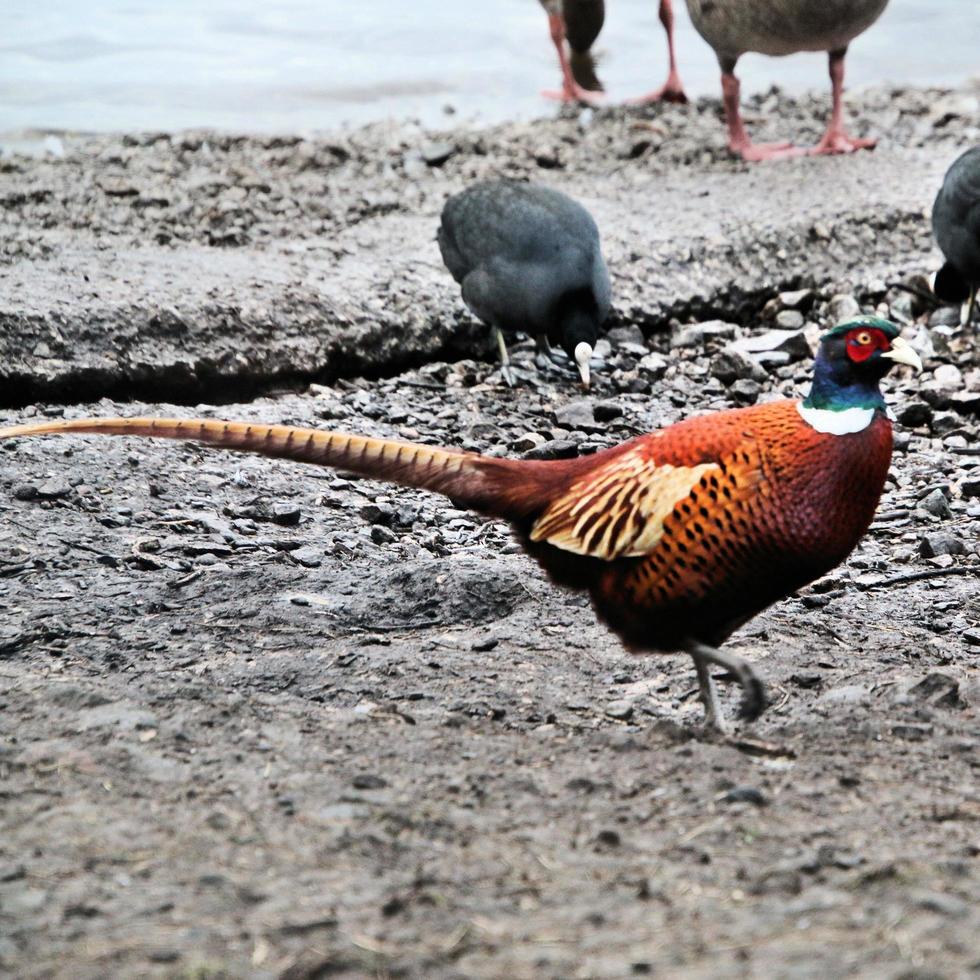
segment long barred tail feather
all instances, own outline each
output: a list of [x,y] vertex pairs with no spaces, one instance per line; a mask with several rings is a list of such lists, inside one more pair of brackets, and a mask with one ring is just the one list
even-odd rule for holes
[[197,419],[147,418],[139,417],[48,421],[0,429],[0,440],[52,434],[89,434],[162,438],[203,443],[227,450],[254,452],[265,456],[329,466],[412,487],[441,492],[460,504],[487,514],[514,520],[531,516],[545,504],[558,474],[553,465],[492,458],[461,451],[436,448],[424,445],[282,425]]

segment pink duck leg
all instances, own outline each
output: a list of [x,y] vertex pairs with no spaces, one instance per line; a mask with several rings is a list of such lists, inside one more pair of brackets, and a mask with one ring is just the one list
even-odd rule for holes
[[856,138],[847,135],[843,122],[843,108],[842,101],[844,85],[844,61],[847,49],[829,52],[829,69],[832,85],[832,111],[830,123],[820,143],[809,151],[813,155],[843,154],[863,149],[872,149],[876,144],[876,139]]
[[667,35],[669,62],[669,72],[667,80],[662,87],[644,95],[628,100],[630,104],[647,104],[659,101],[663,101],[679,103],[687,103],[688,99],[683,89],[677,67],[673,34],[674,21],[671,0],[660,0],[659,17]]
[[744,126],[739,109],[740,83],[734,73],[735,59],[721,59],[723,100],[728,132],[728,146],[730,151],[749,162],[784,159],[805,155],[807,151],[790,143],[760,144],[752,144]]
[[562,75],[562,87],[561,91],[546,90],[541,93],[544,97],[568,103],[580,102],[593,103],[601,101],[604,93],[585,89],[576,82],[573,75],[565,47],[565,29],[562,15],[549,9],[548,13],[550,33],[553,42],[557,51]]

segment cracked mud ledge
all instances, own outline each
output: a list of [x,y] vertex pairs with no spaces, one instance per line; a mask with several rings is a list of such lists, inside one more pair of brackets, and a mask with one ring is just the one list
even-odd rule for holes
[[[923,213],[949,159],[980,134],[952,110],[972,93],[908,92],[853,98],[857,127],[886,135],[875,154],[752,170],[724,159],[714,104],[645,114],[599,113],[584,133],[573,118],[446,136],[457,150],[437,169],[417,155],[435,136],[401,125],[309,141],[189,136],[69,141],[65,161],[0,160],[5,220],[0,369],[6,421],[43,414],[176,414],[207,387],[243,404],[197,405],[194,413],[313,425],[502,453],[591,451],[694,413],[795,392],[809,373],[805,344],[789,343],[763,366],[729,349],[780,327],[814,335],[853,303],[895,316],[928,357],[922,378],[890,378],[887,396],[900,415],[892,474],[873,530],[844,567],[750,623],[731,642],[767,679],[774,706],[729,744],[703,735],[687,657],[630,658],[579,598],[549,586],[499,525],[456,510],[444,499],[306,467],[166,443],[70,438],[0,444],[0,972],[43,977],[618,977],[622,976],[956,978],[978,970],[980,914],[980,358],[976,338],[910,291],[936,263]],[[502,389],[494,365],[466,349],[470,325],[431,239],[444,194],[493,170],[534,175],[586,199],[598,217],[618,290],[614,333],[587,407],[569,376],[537,372],[529,343],[514,350],[521,386]],[[825,101],[780,99],[757,105],[759,139],[818,136]],[[323,382],[252,399],[268,382]]]

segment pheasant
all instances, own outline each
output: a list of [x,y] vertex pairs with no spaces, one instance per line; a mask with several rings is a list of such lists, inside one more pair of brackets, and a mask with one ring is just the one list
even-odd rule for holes
[[561,586],[588,591],[599,617],[636,653],[688,652],[694,661],[708,725],[725,728],[711,673],[712,665],[732,673],[743,688],[742,716],[754,720],[766,706],[763,684],[748,662],[718,647],[734,630],[771,604],[832,569],[849,554],[869,526],[883,488],[891,457],[892,431],[878,382],[896,362],[921,369],[920,359],[889,321],[866,316],[834,327],[820,341],[810,394],[803,400],[783,400],[691,418],[588,457],[559,461],[519,461],[387,440],[284,426],[208,420],[133,418],[48,421],[0,429],[0,439],[58,433],[85,433],[172,438],[329,466],[446,494],[458,505],[509,521],[529,555]]
[[946,261],[936,275],[933,288],[937,296],[947,303],[967,303],[963,317],[966,324],[973,316],[980,279],[980,147],[974,147],[961,155],[950,167],[934,203],[932,221],[934,235]]
[[[748,162],[805,154],[835,154],[873,148],[875,141],[850,137],[844,130],[842,105],[845,57],[849,43],[875,22],[885,9],[889,0],[687,0],[688,10],[695,28],[714,50],[721,68],[723,99],[728,132],[728,148]],[[787,144],[753,145],[745,130],[739,110],[740,83],[734,73],[738,58],[747,51],[782,57],[800,51],[828,51],[833,100],[831,119],[825,134],[818,145],[809,151]]]
[[481,181],[448,199],[442,212],[438,241],[443,260],[462,290],[464,302],[479,318],[493,327],[507,384],[513,384],[503,331],[525,330],[536,335],[540,353],[551,355],[550,343],[559,344],[577,367],[585,388],[590,385],[590,362],[601,324],[610,310],[611,287],[609,274],[601,252],[598,229],[589,212],[570,197],[550,188],[509,179]]
[[[539,0],[548,15],[550,34],[558,55],[562,78],[562,90],[542,93],[547,97],[566,102],[594,102],[600,99],[604,90],[595,70],[595,60],[591,52],[591,48],[603,26],[605,15],[605,0]],[[638,102],[669,101],[682,103],[687,101],[677,69],[673,36],[673,14],[671,0],[659,0],[659,16],[667,35],[669,66],[668,79],[662,87],[633,101]],[[570,55],[564,48],[567,39]]]

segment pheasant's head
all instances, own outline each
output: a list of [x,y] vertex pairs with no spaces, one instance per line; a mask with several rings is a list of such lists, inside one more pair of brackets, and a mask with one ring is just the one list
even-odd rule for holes
[[878,385],[880,381],[896,364],[910,365],[918,372],[922,369],[921,360],[913,348],[899,336],[899,327],[890,321],[874,316],[862,316],[841,323],[822,336],[815,361],[813,387],[804,404],[808,407],[839,411],[851,408],[884,408],[884,401]]

